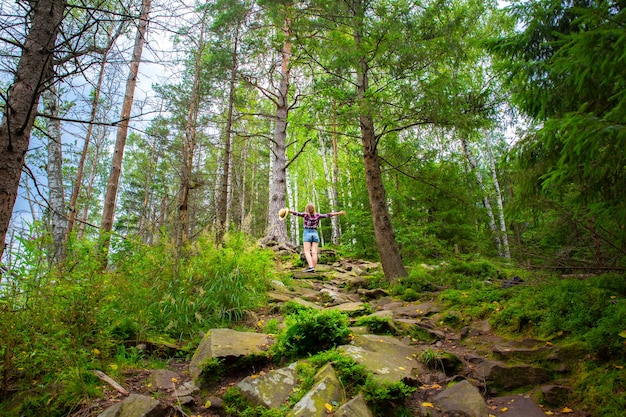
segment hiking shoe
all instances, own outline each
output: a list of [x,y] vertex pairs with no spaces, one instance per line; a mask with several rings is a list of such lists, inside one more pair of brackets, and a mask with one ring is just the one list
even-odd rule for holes
[[316,270],[313,267],[309,267],[305,269],[304,272],[311,273],[309,272],[313,272]]

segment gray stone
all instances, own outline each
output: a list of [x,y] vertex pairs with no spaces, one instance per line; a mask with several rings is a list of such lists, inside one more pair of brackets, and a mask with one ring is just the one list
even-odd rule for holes
[[550,375],[545,369],[528,365],[516,365],[508,366],[504,363],[493,361],[484,361],[476,367],[475,371],[478,379],[483,379],[487,381],[489,385],[493,385],[508,390],[531,385],[539,385],[550,380]]
[[[493,408],[496,415],[510,417],[546,417],[546,413],[526,395],[519,394],[517,395],[512,395],[497,397],[490,399],[490,404]],[[506,411],[500,411],[504,409]]]
[[262,405],[269,408],[278,408],[288,399],[297,383],[297,375],[294,363],[288,367],[271,371],[261,376],[250,376],[241,381],[237,386],[244,397],[256,405]]
[[167,415],[168,411],[166,407],[164,406],[157,400],[147,396],[136,394],[131,394],[123,401],[108,408],[97,417],[161,417]]
[[176,387],[176,392],[174,393],[180,396],[189,396],[197,393],[200,391],[198,387],[192,382],[194,381],[188,381],[183,384],[179,386]]
[[433,399],[433,403],[442,409],[446,413],[456,413],[459,415],[466,415],[470,417],[488,417],[489,411],[485,402],[478,389],[466,380],[464,380],[453,385],[437,395]]
[[295,297],[292,301],[301,306],[312,309],[318,310],[322,310],[322,307],[321,307],[314,303],[309,301],[307,301],[299,297]]
[[493,348],[494,356],[498,359],[506,361],[516,359],[523,361],[535,361],[546,357],[551,349],[549,346],[531,347],[519,347],[503,345],[498,345]]
[[286,285],[282,282],[278,280],[275,279],[270,281],[270,285],[275,291],[282,292],[289,292],[289,290]]
[[555,406],[559,406],[564,404],[567,400],[572,391],[570,387],[559,385],[547,385],[540,388],[543,396],[544,402],[549,405]]
[[343,403],[345,399],[345,395],[340,382],[336,376],[334,370],[330,364],[326,364],[315,376],[316,383],[293,408],[287,417],[327,417],[328,411],[325,404]]
[[369,408],[362,394],[358,395],[346,403],[339,407],[333,415],[335,417],[373,417],[373,413]]
[[365,300],[369,300],[378,299],[382,297],[388,296],[389,294],[386,290],[382,289],[374,289],[358,288],[357,293],[361,299]]
[[319,292],[322,299],[325,302],[333,304],[333,305],[346,303],[355,301],[348,296],[342,293],[336,288],[326,287],[322,289]]
[[365,310],[367,306],[363,303],[359,302],[348,302],[346,303],[345,303],[330,307],[326,308],[329,310],[336,310],[341,312],[350,313],[360,312]]
[[339,350],[351,357],[358,363],[363,365],[371,372],[375,378],[381,382],[388,382],[395,383],[406,379],[411,380],[415,380],[418,376],[426,371],[425,366],[417,360],[419,352],[416,348],[401,342],[394,338],[389,336],[373,335],[356,335],[351,345],[340,346]]
[[193,356],[189,366],[190,375],[197,384],[203,371],[203,367],[207,360],[231,357],[240,357],[255,354],[263,354],[273,342],[270,335],[258,333],[246,332],[239,332],[229,329],[211,329],[204,337]]
[[162,390],[173,390],[177,382],[180,381],[180,376],[175,372],[169,370],[159,369],[151,372],[150,378],[150,382],[154,388]]

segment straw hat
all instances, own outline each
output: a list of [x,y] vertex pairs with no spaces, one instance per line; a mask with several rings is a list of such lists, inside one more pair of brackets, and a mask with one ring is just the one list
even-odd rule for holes
[[289,209],[285,207],[286,208],[281,208],[278,213],[279,218],[282,220],[284,220],[287,216],[289,213]]

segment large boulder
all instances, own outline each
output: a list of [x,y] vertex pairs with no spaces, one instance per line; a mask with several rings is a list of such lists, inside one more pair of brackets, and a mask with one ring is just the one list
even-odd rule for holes
[[345,395],[342,386],[333,369],[331,364],[327,364],[319,370],[315,377],[315,384],[293,408],[287,417],[327,417],[329,410],[326,406],[338,403],[343,403],[345,400]]
[[190,374],[196,384],[200,383],[200,379],[207,361],[213,359],[237,358],[250,355],[262,355],[273,342],[271,336],[266,334],[247,332],[239,332],[229,329],[212,329],[204,337],[193,356],[189,366]]
[[159,401],[151,397],[137,394],[131,394],[123,401],[108,408],[97,417],[163,417],[167,415],[168,411],[166,407],[162,405]]
[[489,410],[483,398],[478,389],[466,380],[464,380],[453,385],[437,395],[433,399],[433,403],[437,405],[444,413],[454,415],[461,415],[471,417],[489,417]]
[[242,395],[255,405],[261,405],[270,408],[279,408],[291,395],[297,383],[297,373],[295,368],[296,364],[294,363],[288,367],[270,371],[263,375],[258,376],[254,375],[246,378],[237,385]]
[[418,354],[419,353],[417,349],[398,340],[393,337],[377,335],[356,335],[353,341],[350,345],[339,346],[339,350],[343,352],[352,358],[358,363],[363,365],[373,374],[374,378],[380,382],[389,383],[393,383],[405,380],[416,380],[417,376],[425,372],[426,370],[423,364],[417,360]]

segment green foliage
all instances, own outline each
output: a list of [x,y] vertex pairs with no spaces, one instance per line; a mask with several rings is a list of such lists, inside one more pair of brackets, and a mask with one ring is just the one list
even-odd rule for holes
[[[182,346],[187,345],[208,328],[226,324],[244,317],[247,310],[257,307],[263,302],[268,280],[272,278],[273,259],[271,253],[258,249],[250,239],[242,235],[228,235],[222,248],[218,248],[208,237],[201,236],[183,258],[175,258],[176,251],[164,241],[154,246],[143,245],[131,239],[117,242],[111,257],[114,268],[110,271],[103,271],[94,253],[96,246],[88,241],[71,241],[65,264],[51,270],[39,261],[43,256],[36,242],[29,242],[18,269],[11,270],[0,289],[0,335],[2,339],[0,369],[14,383],[23,383],[26,388],[34,381],[51,390],[42,390],[49,399],[33,398],[24,406],[34,413],[40,405],[40,415],[54,415],[56,406],[65,416],[63,401],[76,402],[94,395],[92,384],[79,369],[103,369],[112,374],[128,366],[154,365],[153,360],[134,347],[126,347],[124,341],[144,341],[174,338],[172,345],[179,344],[179,354],[186,354]],[[71,389],[71,399],[56,394],[53,386],[61,382]],[[0,415],[4,413],[0,404]]]
[[279,335],[272,349],[279,356],[285,356],[289,358],[296,358],[305,356],[330,349],[336,346],[347,343],[350,332],[347,315],[333,310],[322,311],[314,310],[302,310],[289,316],[285,319],[286,329]]
[[314,377],[318,370],[322,368],[326,363],[331,363],[338,377],[346,391],[349,397],[356,395],[369,377],[369,375],[364,365],[357,364],[352,358],[345,355],[335,349],[331,349],[316,354],[304,361],[299,362],[296,369],[301,382],[299,388],[298,393],[291,398],[292,403],[296,402],[314,385]]
[[366,401],[376,416],[384,416],[395,415],[395,410],[400,409],[404,402],[417,388],[406,385],[404,382],[390,383],[381,383],[377,382],[372,378],[368,378],[362,390]]
[[580,368],[575,371],[572,381],[575,388],[574,395],[577,400],[595,410],[594,415],[609,417],[621,417],[626,407],[626,376],[622,367],[621,362],[617,365],[589,361],[581,363]]
[[421,352],[418,359],[430,369],[436,369],[438,368],[443,371],[444,370],[444,366],[442,361],[442,357],[441,353],[429,347],[425,350]]
[[395,329],[391,322],[391,318],[375,316],[369,315],[371,316],[367,316],[359,318],[354,322],[355,326],[366,326],[369,332],[375,334],[386,334],[391,335],[395,334]]
[[246,399],[242,396],[238,388],[234,387],[230,387],[226,392],[223,397],[225,411],[231,416],[244,417],[285,417],[288,413],[281,409],[271,409],[261,406],[254,406]]
[[626,176],[626,159],[624,149],[626,130],[621,122],[626,114],[626,103],[623,46],[626,40],[623,28],[626,17],[626,9],[611,2],[565,2],[557,0],[520,1],[508,9],[522,29],[491,43],[490,47],[500,60],[499,65],[510,89],[514,103],[529,117],[532,125],[525,137],[518,142],[506,164],[513,168],[510,181],[515,187],[510,204],[523,234],[523,250],[538,262],[556,258],[559,264],[577,265],[581,260],[600,265],[623,264],[625,240],[623,235],[626,219],[626,190],[623,186]]
[[515,289],[515,293],[507,302],[502,304],[502,309],[494,314],[492,322],[494,326],[503,330],[529,333],[546,338],[559,338],[566,337],[576,340],[585,340],[592,351],[599,355],[626,358],[626,350],[620,333],[624,330],[623,325],[626,314],[626,303],[623,298],[607,288],[616,284],[607,284],[607,280],[614,279],[615,275],[611,274],[586,280],[571,279],[563,280],[556,279],[529,287],[520,287]]

